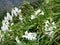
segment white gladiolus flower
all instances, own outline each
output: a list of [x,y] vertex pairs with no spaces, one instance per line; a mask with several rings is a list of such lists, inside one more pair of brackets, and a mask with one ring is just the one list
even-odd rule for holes
[[35,19],[35,15],[31,15],[31,19]]
[[19,19],[22,20],[23,20],[23,19],[22,15],[19,15]]
[[2,25],[5,25],[5,20],[3,20],[2,23]]
[[52,25],[55,25],[55,22],[52,22]]
[[4,31],[8,30],[8,26],[6,25],[5,25],[1,27],[2,31]]
[[[53,22],[52,22],[52,26],[49,22],[48,19],[45,23],[45,31],[47,29],[49,31],[56,29],[55,23]],[[51,25],[50,27],[49,25],[50,25]]]
[[48,24],[45,24],[45,27],[48,27]]
[[9,25],[9,24],[8,20],[5,24],[8,25]]
[[19,14],[21,11],[21,9],[19,9],[16,7],[15,6],[15,11]]
[[51,31],[49,32],[45,32],[45,34],[46,34],[53,38],[54,32],[55,31]]
[[55,29],[58,27],[54,26],[52,27]]
[[30,40],[35,40],[37,35],[36,33],[30,33],[32,32],[28,33],[26,30],[25,35],[22,36],[22,37],[27,39]]
[[18,9],[16,6],[14,9],[13,8],[11,12],[12,16],[15,15],[16,16],[20,14],[21,10],[22,9]]
[[25,34],[26,36],[28,33],[28,31],[26,31]]
[[12,21],[12,16],[10,16],[10,21]]
[[21,13],[21,9],[19,9],[18,12],[18,14]]
[[[52,30],[56,29],[56,27],[55,22],[52,22],[51,23],[47,20],[46,19],[45,26],[45,34],[47,34],[52,37],[53,37],[54,31]],[[52,21],[52,19],[50,20]]]
[[12,16],[15,16],[13,15],[17,16],[17,14],[16,10],[19,10],[17,9],[14,10],[13,8],[11,12]]
[[51,31],[49,35],[51,36],[54,32],[55,31]]
[[4,17],[4,20],[8,20],[8,18],[6,17]]
[[39,14],[41,11],[39,8],[36,12],[35,10],[35,15]]
[[10,17],[10,13],[7,12],[7,17]]
[[11,21],[12,21],[12,17],[7,11],[7,17],[6,18]]
[[18,37],[18,35],[15,39],[17,43],[20,43],[20,41]]
[[21,20],[23,20],[23,18],[21,17],[18,18]]
[[50,31],[54,30],[55,29],[51,26],[47,29]]
[[49,22],[50,21],[46,20],[45,24],[48,24]]
[[13,13],[16,17],[17,15],[17,13],[14,9]]
[[18,12],[18,8],[16,7],[15,6],[15,11]]

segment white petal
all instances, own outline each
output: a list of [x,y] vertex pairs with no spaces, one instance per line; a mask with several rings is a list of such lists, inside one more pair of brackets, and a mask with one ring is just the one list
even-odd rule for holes
[[18,37],[18,35],[15,40],[16,40],[17,43],[20,43],[20,41]]
[[31,19],[35,19],[35,15],[31,15]]
[[40,14],[43,15],[44,15],[44,14],[43,10]]
[[36,15],[42,11],[39,9],[36,11],[35,10],[35,15]]

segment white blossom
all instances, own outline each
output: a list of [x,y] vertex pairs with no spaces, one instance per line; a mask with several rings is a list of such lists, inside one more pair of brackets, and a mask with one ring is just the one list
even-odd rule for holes
[[18,12],[18,14],[21,13],[21,9],[19,9]]
[[55,22],[51,22],[52,20],[52,18],[50,22],[47,20],[46,19],[45,26],[45,34],[47,34],[52,37],[53,37],[54,32],[54,28],[55,30],[56,28]]
[[15,6],[15,11],[18,12],[18,8],[16,7]]
[[17,16],[17,12],[14,10],[13,9],[13,13],[16,17]]
[[46,32],[44,33],[48,35],[52,38],[53,38],[54,32],[55,31],[49,31],[51,32]]
[[19,15],[19,19],[22,20],[23,20],[23,19],[22,15]]
[[35,40],[37,35],[38,34],[34,33],[29,32],[29,34],[26,30],[25,35],[22,36],[22,37],[27,39],[30,40]]
[[40,14],[43,15],[44,15],[44,14],[43,10]]
[[35,10],[35,15],[39,14],[41,11],[39,8],[36,12]]
[[52,25],[55,25],[55,22],[52,22]]
[[5,25],[1,27],[2,31],[7,31],[8,29],[8,25]]
[[18,37],[18,35],[15,39],[17,43],[20,43],[20,41]]
[[26,36],[28,33],[28,31],[26,31],[25,34]]
[[21,11],[21,9],[19,9],[16,7],[15,6],[15,11],[19,14]]
[[31,15],[31,19],[35,19],[35,15]]
[[50,21],[46,20],[45,24],[48,24],[49,22]]
[[12,17],[7,11],[7,17],[6,18],[11,21],[12,21]]

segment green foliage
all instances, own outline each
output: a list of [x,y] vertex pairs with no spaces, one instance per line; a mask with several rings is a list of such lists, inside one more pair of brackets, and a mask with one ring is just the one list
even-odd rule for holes
[[27,15],[32,15],[34,13],[34,9],[30,4],[29,2],[24,2],[22,6],[21,7],[22,13],[24,16]]
[[[34,5],[31,5],[29,2],[24,2],[20,8],[21,8],[21,14],[24,19],[23,20],[19,20],[19,18],[18,18],[19,16],[15,16],[13,17],[13,21],[12,22],[10,22],[10,24],[13,23],[15,24],[13,26],[9,25],[10,27],[9,28],[13,31],[9,32],[7,30],[6,32],[1,31],[2,32],[2,35],[4,33],[4,39],[5,41],[3,41],[1,42],[1,45],[60,45],[60,16],[59,16],[60,15],[60,10],[59,10],[60,8],[59,8],[59,5],[60,3],[59,3],[59,0],[49,0],[49,3],[47,4],[44,0],[43,1],[41,0],[41,3],[39,2],[39,0],[36,3],[31,3],[34,4]],[[51,35],[45,34],[45,28],[44,28],[45,22],[46,20],[49,20],[50,24],[48,24],[50,26],[50,25],[52,22],[55,22],[56,23],[56,27],[58,27],[52,31],[54,31],[54,33],[52,33]],[[37,37],[36,37],[37,39],[36,40],[29,40],[25,38],[22,38],[22,35],[24,35],[25,34],[25,31],[28,31],[28,32],[36,32],[37,33]],[[37,14],[36,18],[35,19],[31,19],[31,15],[34,15],[35,12],[34,11],[38,10],[38,9],[40,9],[44,11],[44,15]],[[20,41],[18,44],[15,39],[17,35]],[[51,18],[52,18],[52,21],[51,21]],[[52,37],[53,34],[53,37]],[[40,4],[38,5],[38,4]],[[48,27],[48,28],[50,28]],[[35,6],[34,6],[35,5]],[[36,5],[37,5],[37,6]],[[36,6],[36,7],[35,6]],[[48,31],[49,32],[49,31]]]

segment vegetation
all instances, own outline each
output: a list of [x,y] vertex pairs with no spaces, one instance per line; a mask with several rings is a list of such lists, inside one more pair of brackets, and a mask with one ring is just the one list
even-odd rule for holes
[[60,9],[59,11],[60,7],[60,3],[59,0],[40,0],[42,1],[37,0],[37,1],[32,3],[26,2],[23,3],[21,7],[17,8],[18,7],[12,8],[12,9],[10,13],[8,11],[7,14],[8,15],[4,16],[4,17],[2,21],[2,24],[0,32],[0,45],[60,45],[60,15],[59,17],[60,13]]

